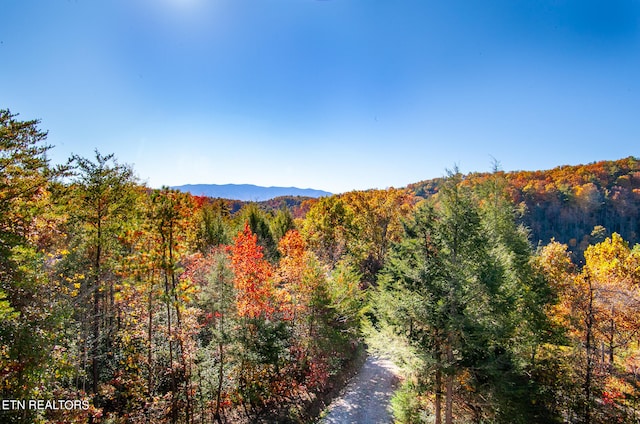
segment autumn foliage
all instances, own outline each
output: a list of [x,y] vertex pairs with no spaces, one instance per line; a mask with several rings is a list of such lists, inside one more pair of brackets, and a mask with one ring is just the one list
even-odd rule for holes
[[[604,238],[592,232],[595,227],[605,228],[606,236],[616,232],[633,245],[640,242],[640,228],[638,224],[640,216],[640,161],[636,158],[631,157],[614,161],[605,161],[595,162],[587,165],[563,166],[544,171],[531,171],[497,172],[504,178],[505,184],[504,190],[514,204],[518,206],[520,213],[519,221],[530,229],[532,242],[540,240],[547,243],[552,239],[567,245],[573,254],[573,260],[582,260],[584,252],[589,245],[600,241]],[[438,192],[442,183],[442,179],[435,179],[412,184],[408,188],[419,197],[428,198]],[[473,173],[465,176],[465,184],[472,186],[480,186],[493,176],[489,173]]]
[[272,317],[276,309],[273,284],[271,279],[273,272],[271,265],[263,258],[262,250],[257,243],[257,236],[251,232],[247,223],[236,237],[232,246],[230,246],[231,266],[234,273],[234,284],[237,291],[237,308],[239,316],[251,318],[263,317],[268,319]]
[[260,204],[192,196],[168,188],[150,189],[137,181],[130,166],[119,164],[112,155],[73,156],[65,167],[51,167],[47,159],[46,133],[38,129],[38,121],[22,121],[8,111],[0,110],[0,394],[3,399],[67,399],[85,401],[89,407],[70,410],[0,410],[0,423],[176,423],[311,422],[314,409],[366,344],[391,356],[403,369],[403,381],[392,405],[398,422],[637,422],[640,418],[640,258],[638,216],[640,208],[640,169],[636,158],[544,171],[461,175],[457,173],[401,189],[356,191],[317,199],[284,198]]

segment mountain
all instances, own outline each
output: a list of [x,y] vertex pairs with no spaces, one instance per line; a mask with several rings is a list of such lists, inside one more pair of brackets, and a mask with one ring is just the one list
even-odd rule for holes
[[212,184],[189,184],[185,185],[170,187],[183,192],[188,192],[193,195],[236,200],[249,201],[264,201],[283,196],[296,196],[317,198],[318,197],[329,196],[332,194],[326,191],[311,189],[302,189],[294,187],[265,187],[248,184],[226,184],[222,185]]

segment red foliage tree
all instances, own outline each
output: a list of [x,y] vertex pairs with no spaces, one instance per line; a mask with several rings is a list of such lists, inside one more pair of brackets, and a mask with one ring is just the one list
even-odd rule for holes
[[271,279],[273,272],[271,265],[264,259],[262,249],[257,242],[257,236],[251,232],[248,223],[245,223],[244,229],[235,237],[233,245],[229,248],[231,259],[231,267],[234,273],[234,285],[237,291],[236,303],[239,316],[251,318],[263,317],[268,319],[273,315],[275,308],[273,296],[274,290]]

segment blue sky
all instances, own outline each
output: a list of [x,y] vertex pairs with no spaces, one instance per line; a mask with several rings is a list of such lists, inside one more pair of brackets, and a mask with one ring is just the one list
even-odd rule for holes
[[231,183],[307,187],[336,192],[357,189],[395,187],[438,176],[456,164],[463,172],[489,170],[494,156],[505,170],[546,168],[640,155],[640,2],[636,0],[464,0],[3,0],[0,6],[0,108],[8,108],[23,119],[41,119],[41,128],[48,130],[52,162],[63,162],[73,153],[90,157],[96,147],[102,154],[114,153],[120,162],[131,164],[141,180],[153,187],[191,183]]

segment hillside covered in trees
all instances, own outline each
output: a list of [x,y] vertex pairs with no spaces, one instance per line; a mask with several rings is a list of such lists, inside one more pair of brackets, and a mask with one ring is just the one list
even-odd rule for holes
[[[545,171],[497,172],[504,177],[505,190],[513,202],[520,207],[521,214],[519,221],[531,230],[531,240],[546,244],[552,239],[567,244],[577,260],[582,260],[584,250],[594,241],[599,241],[615,232],[621,235],[631,244],[640,243],[640,161],[633,156],[615,161],[602,161],[586,165],[564,166]],[[429,197],[438,192],[443,180],[435,179],[409,185],[408,189],[417,196],[423,198]],[[465,176],[465,184],[482,185],[487,178],[493,178],[491,173],[473,173]]]
[[[136,181],[133,169],[100,152],[89,158],[72,156],[66,166],[52,167],[47,160],[46,134],[35,121],[23,121],[7,110],[1,110],[0,123],[0,421],[10,423],[188,423],[309,422],[319,403],[364,345],[389,357],[402,368],[403,381],[392,402],[396,421],[403,423],[574,423],[638,422],[640,393],[640,247],[634,244],[638,235],[638,161],[633,158],[553,171],[462,175],[454,170],[442,179],[402,189],[371,190],[264,206],[194,196],[166,188],[152,190]],[[584,252],[582,261],[572,261],[571,248]]]

